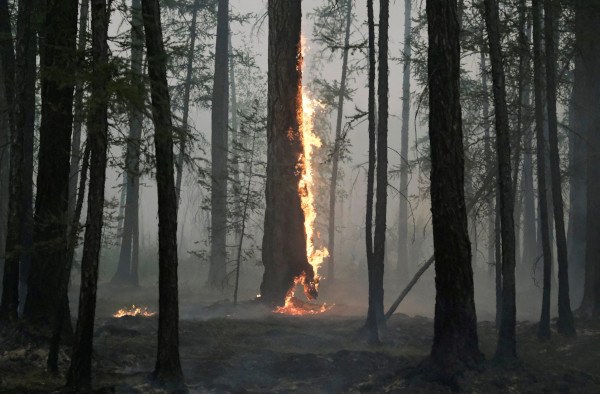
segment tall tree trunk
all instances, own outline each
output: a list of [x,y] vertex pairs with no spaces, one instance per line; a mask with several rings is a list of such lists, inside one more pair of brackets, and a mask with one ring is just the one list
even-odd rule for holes
[[262,253],[262,258],[265,269],[261,286],[261,297],[267,305],[283,305],[287,294],[294,284],[294,279],[303,275],[305,283],[314,283],[314,271],[307,258],[304,219],[299,192],[299,184],[301,176],[296,169],[303,152],[303,144],[301,132],[302,109],[301,4],[301,0],[268,0],[269,28],[268,57],[268,101],[267,134],[268,146],[267,157],[266,204]]
[[133,255],[138,254],[139,244],[135,241],[138,236],[137,231],[139,216],[139,177],[140,143],[142,130],[144,93],[142,70],[143,64],[143,43],[144,39],[141,0],[132,0],[131,39],[132,48],[131,53],[131,65],[132,83],[134,90],[138,93],[139,101],[133,102],[129,111],[129,135],[127,140],[126,157],[126,190],[125,211],[119,259],[117,270],[112,279],[112,283],[138,285],[138,276],[137,269],[134,269]]
[[387,191],[388,182],[387,177],[387,150],[388,114],[388,39],[389,17],[389,0],[380,0],[378,51],[378,111],[377,134],[376,140],[377,146],[376,166],[377,170],[376,175],[375,232],[371,256],[372,260],[369,265],[369,305],[366,325],[369,330],[369,342],[378,341],[378,328],[384,328],[385,322],[383,305],[384,293],[383,282],[384,272],[386,225]]
[[397,264],[398,278],[404,283],[408,278],[408,175],[408,157],[409,135],[410,113],[410,87],[412,42],[411,30],[412,20],[411,16],[412,0],[405,0],[404,11],[404,43],[403,56],[404,60],[403,67],[402,106],[401,145],[400,156],[400,184],[398,228],[398,259]]
[[[482,105],[482,113],[484,125],[484,147],[485,155],[488,161],[487,165],[491,167],[492,147],[490,128],[488,121],[489,117],[488,84],[486,61],[485,52],[481,49],[480,56],[480,65],[482,89],[484,95]],[[489,271],[492,272],[492,267],[495,267],[495,255],[496,235],[495,222],[496,212],[493,199],[490,194],[487,201],[487,231],[488,235],[487,256],[487,262]],[[490,168],[487,172],[494,173]]]
[[77,61],[76,47],[78,0],[48,0],[46,6],[41,73],[41,89],[42,103],[39,148],[38,174],[37,178],[34,227],[34,249],[24,315],[29,322],[43,329],[51,323],[56,313],[59,302],[55,291],[59,284],[60,272],[67,254],[66,229],[68,213],[68,201],[70,150],[73,113],[73,97],[74,83],[71,77]]
[[495,358],[504,361],[516,359],[516,340],[515,336],[516,324],[515,275],[515,250],[514,203],[513,184],[511,176],[511,155],[509,121],[506,97],[505,78],[499,28],[500,27],[499,8],[497,0],[484,0],[485,14],[490,50],[490,59],[492,70],[495,111],[496,139],[496,146],[498,166],[497,186],[499,191],[500,213],[502,244],[502,304],[498,343]]
[[543,260],[543,288],[542,309],[540,321],[538,329],[538,337],[542,338],[546,338],[550,336],[550,309],[552,252],[550,240],[546,178],[544,126],[544,102],[543,97],[544,85],[543,81],[542,36],[541,11],[540,0],[532,0],[533,48],[535,105],[535,121],[536,141],[538,192],[538,206],[540,221],[540,233],[542,246]]
[[4,267],[8,220],[8,211],[10,168],[10,140],[11,136],[15,131],[15,107],[14,103],[15,95],[15,88],[14,84],[15,72],[15,57],[13,41],[12,28],[8,4],[8,0],[0,0],[0,65],[2,76],[0,77],[2,101],[0,109],[0,289],[1,291]]
[[600,315],[600,242],[600,216],[596,213],[600,211],[600,113],[597,109],[597,104],[600,99],[600,80],[597,75],[600,64],[600,31],[597,27],[600,23],[600,1],[595,0],[587,2],[578,2],[576,9],[576,47],[579,54],[576,78],[581,76],[581,89],[581,101],[576,102],[577,116],[576,123],[580,128],[581,134],[587,141],[587,189],[586,193],[587,201],[586,208],[587,214],[585,239],[586,243],[584,294],[579,313],[586,317],[596,317]]
[[[523,139],[524,143],[523,156],[523,170],[521,182],[522,218],[522,252],[520,264],[518,267],[518,280],[524,287],[529,288],[531,283],[530,276],[531,271],[534,264],[540,254],[540,247],[537,241],[535,204],[535,195],[533,171],[533,131],[531,126],[533,117],[529,108],[531,107],[531,93],[532,89],[531,80],[531,69],[530,65],[531,61],[530,47],[531,35],[531,21],[526,22],[526,44],[522,51],[527,51],[526,60],[526,71],[524,77],[526,80],[523,87],[524,92],[521,106],[526,110],[522,116],[521,124],[523,128]],[[525,18],[528,19],[526,5],[522,5],[525,9]]]
[[195,52],[195,45],[197,37],[197,17],[199,6],[199,0],[194,0],[192,12],[192,19],[190,27],[190,42],[187,55],[186,64],[186,77],[184,87],[183,103],[182,126],[183,132],[180,139],[179,153],[177,157],[176,173],[176,190],[178,207],[181,199],[181,191],[183,168],[184,164],[187,140],[187,134],[190,132],[188,123],[189,121],[190,94],[192,83],[193,63]]
[[[75,89],[74,100],[74,111],[73,132],[71,148],[69,183],[69,213],[68,217],[69,221],[68,227],[73,221],[73,217],[76,203],[78,179],[80,167],[81,141],[81,133],[84,120],[83,105],[84,88],[82,79],[78,79]],[[82,0],[80,6],[77,50],[79,58],[79,67],[82,67],[85,60],[85,54],[87,34],[87,26],[89,10],[89,0]]]
[[[579,305],[582,299],[583,294],[585,271],[585,265],[586,203],[587,178],[586,173],[587,141],[585,121],[582,117],[584,113],[585,99],[585,93],[583,69],[581,55],[581,50],[576,50],[575,55],[575,65],[573,87],[569,109],[569,125],[570,129],[568,134],[569,148],[569,203],[570,207],[568,220],[567,245],[569,260],[569,273],[571,294],[574,305]],[[576,14],[576,18],[581,16]]]
[[556,108],[556,96],[557,92],[556,75],[556,39],[558,12],[558,4],[553,0],[544,0],[544,22],[546,58],[546,68],[548,117],[551,179],[558,261],[558,317],[557,328],[559,333],[569,335],[575,335],[575,327],[570,303],[567,247],[564,218],[560,168],[560,159],[558,145],[558,126]]
[[159,316],[157,360],[153,376],[160,383],[181,386],[183,379],[179,355],[179,344],[178,325],[179,321],[177,265],[177,200],[174,180],[173,129],[167,78],[166,63],[167,58],[164,47],[160,14],[159,0],[142,0],[143,19],[148,63],[148,71],[151,87],[152,114],[155,131],[156,173],[158,197],[159,243]]
[[[61,281],[57,290],[59,297],[66,299],[68,291],[75,251],[77,244],[81,226],[79,222],[83,205],[90,158],[90,144],[86,144],[82,160],[82,165],[79,180],[79,188],[69,233],[67,257],[60,279]],[[63,328],[64,317],[68,312],[68,303],[62,303],[59,308],[58,315],[54,322],[53,330],[50,345],[47,361],[47,366],[48,370],[55,374],[58,374],[58,356]]]
[[376,295],[374,283],[374,261],[373,238],[372,234],[373,228],[373,208],[375,176],[376,154],[376,130],[375,77],[376,73],[375,52],[375,28],[373,8],[373,0],[367,0],[368,22],[368,62],[369,66],[368,71],[368,134],[369,138],[368,159],[367,187],[366,206],[366,226],[365,230],[366,240],[366,247],[368,270],[368,279],[369,289],[368,293],[369,307],[366,325],[369,336],[369,342],[374,343],[379,343],[379,337],[377,319],[374,313],[376,308],[371,307],[376,301]]
[[227,189],[228,167],[228,131],[229,97],[228,64],[229,0],[219,0],[218,7],[217,36],[215,54],[215,68],[211,114],[212,126],[211,148],[212,166],[211,189],[211,256],[208,281],[211,288],[218,289],[223,287],[227,272]]
[[343,55],[342,60],[342,71],[338,96],[336,125],[334,146],[332,156],[332,170],[329,194],[329,211],[328,234],[328,245],[329,257],[327,260],[327,266],[328,270],[327,277],[329,283],[333,283],[335,273],[334,269],[335,265],[335,219],[337,192],[337,183],[340,153],[344,102],[346,94],[350,32],[352,17],[352,0],[346,0],[345,4],[346,8],[346,14]]
[[[231,35],[231,29],[229,29],[228,41],[229,59],[229,73],[231,126],[231,156],[233,177],[234,179],[232,190],[236,215],[239,215],[244,210],[242,200],[242,186],[240,180],[239,151],[239,130],[238,111],[236,85],[235,72],[235,63],[233,53]],[[243,235],[242,227],[245,227],[245,224],[235,224],[235,243],[238,247],[238,251],[241,252],[241,244]],[[236,283],[238,282],[239,270],[240,269],[236,268]],[[240,255],[235,256],[237,266],[240,259]],[[242,222],[245,220],[242,216]]]
[[109,14],[106,0],[91,0],[92,58],[92,68],[91,91],[88,120],[88,136],[87,143],[90,147],[90,172],[86,226],[81,267],[81,279],[78,317],[69,370],[67,377],[67,388],[90,390],[92,374],[91,369],[93,347],[94,325],[99,260],[102,235],[108,140],[108,104],[109,94],[107,87],[110,77],[108,70],[108,34]]
[[15,320],[17,316],[17,309],[19,305],[19,283],[21,274],[19,264],[29,252],[26,248],[31,245],[25,242],[24,234],[31,223],[24,220],[31,211],[31,200],[27,199],[26,187],[31,188],[32,176],[27,177],[29,166],[27,162],[26,147],[29,141],[33,141],[35,113],[36,48],[34,23],[35,8],[33,0],[20,0],[17,21],[15,80],[15,103],[14,130],[11,134],[9,196],[9,213],[6,246],[2,300],[0,307],[0,315],[2,319]]
[[474,297],[473,274],[471,264],[471,251],[468,233],[467,215],[464,194],[464,156],[461,113],[459,90],[460,64],[459,31],[456,0],[427,0],[426,7],[428,26],[428,40],[429,116],[429,132],[431,155],[431,196],[434,243],[436,298],[434,326],[434,339],[431,354],[432,361],[438,371],[444,375],[453,375],[456,370],[480,361],[483,357],[479,350],[478,343]]

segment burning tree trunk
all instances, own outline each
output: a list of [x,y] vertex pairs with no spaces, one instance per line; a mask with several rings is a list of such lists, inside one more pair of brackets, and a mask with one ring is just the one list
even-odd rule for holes
[[67,236],[68,198],[71,136],[73,115],[73,98],[74,84],[72,76],[76,62],[76,48],[78,0],[49,0],[46,5],[43,44],[41,48],[41,95],[42,99],[38,170],[36,186],[37,190],[35,202],[34,237],[35,248],[28,283],[28,289],[24,315],[29,322],[42,329],[46,328],[56,315],[58,304],[67,300],[59,300],[56,292],[67,249]]
[[118,267],[116,272],[112,279],[113,283],[121,284],[128,283],[137,286],[138,281],[137,262],[137,258],[139,247],[138,237],[139,205],[139,179],[140,141],[142,130],[144,94],[142,70],[143,56],[143,45],[144,37],[141,4],[141,0],[133,0],[131,10],[131,71],[133,88],[138,92],[138,102],[132,103],[129,112],[129,135],[127,140],[126,157],[126,169],[123,174],[126,178],[125,187],[125,206]]
[[464,195],[464,162],[462,126],[459,92],[460,58],[458,21],[456,0],[428,0],[426,4],[429,43],[428,54],[429,98],[429,132],[431,151],[431,194],[434,243],[436,296],[434,328],[434,339],[431,355],[433,364],[441,374],[451,376],[456,370],[480,361],[484,356],[479,352],[474,299],[473,274],[471,264],[471,250],[468,235],[467,217]]
[[544,124],[543,83],[541,16],[541,11],[540,0],[532,0],[533,45],[534,75],[535,107],[535,120],[538,190],[538,206],[540,218],[540,227],[543,256],[543,293],[541,317],[538,329],[538,337],[542,338],[546,338],[550,336],[550,308],[551,274],[552,256],[550,239],[546,179]]
[[99,260],[102,234],[105,182],[108,141],[108,104],[109,94],[107,87],[110,77],[108,66],[108,35],[109,13],[106,0],[91,0],[92,32],[92,74],[90,104],[88,122],[88,142],[90,151],[90,174],[88,195],[86,227],[81,268],[81,280],[78,317],[69,371],[67,377],[67,387],[71,389],[80,389],[89,390],[91,386],[91,369],[95,311]]
[[499,210],[500,216],[502,244],[502,296],[498,343],[495,358],[502,360],[511,360],[516,358],[516,340],[515,336],[516,312],[515,287],[515,254],[514,201],[513,186],[511,176],[511,156],[508,114],[506,99],[505,80],[500,40],[498,4],[496,0],[484,0],[486,22],[490,49],[490,58],[492,69],[495,111],[496,137],[498,165]]
[[212,165],[211,188],[211,252],[208,284],[213,288],[222,288],[227,274],[227,252],[226,248],[227,230],[227,189],[228,167],[228,130],[229,96],[228,66],[229,0],[219,0],[218,9],[217,33],[215,55],[215,68],[211,114],[212,126],[211,149]]
[[262,257],[265,270],[261,287],[261,297],[268,305],[283,305],[286,297],[298,278],[303,281],[312,297],[316,296],[314,279],[315,273],[307,258],[307,243],[299,185],[302,174],[303,139],[301,134],[302,120],[302,98],[301,7],[301,0],[268,0],[269,28],[268,58],[268,111],[267,128],[268,148],[267,159],[266,204]]
[[181,385],[183,380],[179,354],[179,335],[178,331],[179,315],[178,305],[177,250],[177,203],[174,179],[173,130],[168,87],[166,64],[167,59],[163,41],[159,0],[142,0],[143,20],[148,61],[148,72],[151,88],[152,114],[155,131],[156,173],[158,200],[159,237],[159,316],[157,360],[153,376],[161,384]]

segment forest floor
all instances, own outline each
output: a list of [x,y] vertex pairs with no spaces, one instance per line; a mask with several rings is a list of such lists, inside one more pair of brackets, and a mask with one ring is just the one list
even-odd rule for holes
[[[396,314],[390,320],[381,346],[369,346],[360,333],[365,318],[356,314],[354,309],[340,305],[321,315],[305,316],[287,316],[273,313],[256,302],[244,302],[235,307],[228,302],[209,305],[183,303],[180,327],[180,351],[184,375],[190,392],[311,392],[379,392],[442,393],[451,391],[449,387],[413,376],[420,362],[430,353],[433,331],[433,320],[424,317]],[[466,372],[458,381],[456,389],[466,392],[490,393],[519,392],[553,392],[600,393],[600,321],[578,321],[578,336],[566,339],[554,333],[550,340],[541,342],[535,337],[536,327],[533,322],[520,322],[517,329],[520,364],[515,366],[500,367],[486,361],[479,371]],[[157,317],[134,317],[112,318],[112,313],[123,305],[104,299],[99,304],[94,342],[94,386],[101,392],[160,392],[149,384],[148,377],[155,363]],[[52,376],[45,369],[46,347],[42,339],[25,341],[13,332],[4,332],[0,337],[0,392],[59,392],[64,378]],[[479,322],[480,347],[489,361],[493,355],[497,335],[492,323]],[[59,363],[63,372],[68,368],[68,352],[62,351]]]

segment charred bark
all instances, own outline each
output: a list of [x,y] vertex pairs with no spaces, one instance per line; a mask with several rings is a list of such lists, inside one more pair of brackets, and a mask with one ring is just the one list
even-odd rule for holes
[[140,142],[142,130],[144,97],[144,92],[142,71],[143,61],[143,41],[144,41],[141,0],[132,0],[131,41],[132,46],[131,55],[131,65],[132,83],[134,90],[138,93],[139,101],[133,102],[129,111],[129,135],[127,140],[126,157],[126,169],[124,173],[126,177],[125,187],[126,193],[122,237],[117,271],[112,279],[112,283],[119,284],[130,284],[138,287],[138,271],[133,267],[138,265],[134,258],[138,254],[139,244],[136,240],[138,236],[139,206],[139,182],[140,172],[139,168],[140,152]]
[[461,111],[459,93],[460,62],[459,31],[456,0],[428,0],[426,4],[429,43],[428,52],[429,102],[429,132],[431,155],[431,196],[434,243],[436,296],[434,327],[434,339],[431,354],[431,360],[439,373],[445,376],[453,376],[455,372],[463,367],[469,367],[483,359],[478,346],[474,297],[473,274],[471,264],[471,251],[468,233],[467,215],[464,194],[464,156]]
[[397,270],[399,281],[406,282],[409,271],[408,264],[408,157],[409,135],[410,111],[410,91],[411,59],[412,49],[411,45],[412,39],[411,30],[412,20],[411,16],[412,0],[405,0],[404,11],[404,34],[403,67],[402,104],[402,117],[400,158],[401,162],[400,167],[399,203],[398,232],[398,253]]
[[100,250],[101,246],[108,139],[108,104],[109,94],[107,88],[110,77],[108,70],[108,32],[109,14],[106,0],[91,0],[92,58],[92,73],[88,123],[88,136],[87,143],[90,148],[90,172],[86,226],[81,267],[81,279],[78,316],[69,371],[67,375],[67,387],[71,389],[91,389],[91,370],[93,337]]
[[496,145],[498,168],[497,186],[499,193],[499,214],[501,226],[502,250],[502,299],[498,341],[495,359],[502,361],[510,361],[516,358],[516,311],[515,288],[515,249],[514,204],[513,183],[511,175],[511,158],[510,135],[502,50],[500,43],[500,27],[499,8],[497,0],[484,0],[484,6],[490,51],[495,109]]
[[159,238],[159,316],[157,360],[153,376],[157,382],[163,385],[178,386],[183,385],[183,376],[180,362],[178,325],[179,321],[177,265],[177,203],[174,179],[173,129],[167,78],[166,64],[167,58],[164,47],[160,14],[159,0],[142,0],[143,21],[148,62],[148,72],[151,88],[152,114],[155,131],[156,173],[158,200]]
[[209,273],[209,286],[215,289],[223,288],[227,272],[227,189],[228,167],[228,126],[229,104],[228,49],[229,22],[228,18],[229,6],[229,0],[219,0],[218,9],[217,33],[215,55],[215,66],[211,118],[212,123],[211,152],[212,161],[211,192],[211,255]]
[[597,104],[600,99],[600,79],[596,76],[600,67],[600,31],[597,27],[600,23],[600,1],[594,0],[586,3],[579,2],[576,8],[576,48],[580,55],[579,59],[578,70],[582,79],[582,99],[577,108],[579,108],[577,123],[581,126],[582,133],[587,141],[587,201],[586,240],[585,277],[583,299],[578,313],[586,317],[595,317],[600,315],[600,245],[599,241],[600,235],[600,204],[600,113],[597,109]]
[[558,315],[557,328],[559,333],[566,335],[575,335],[575,329],[573,315],[571,310],[568,269],[567,243],[565,229],[560,167],[560,159],[558,147],[558,126],[556,108],[557,93],[556,70],[556,43],[557,29],[558,5],[555,0],[544,0],[544,37],[546,56],[547,105],[549,134],[549,149],[553,205],[558,263]]
[[[268,106],[267,129],[268,148],[267,157],[266,205],[262,257],[265,269],[261,286],[261,298],[269,305],[283,305],[286,295],[294,284],[294,279],[303,275],[306,283],[314,283],[314,271],[307,258],[304,219],[299,192],[299,183],[301,175],[297,170],[303,151],[303,144],[301,132],[302,112],[302,80],[301,29],[301,0],[269,0],[268,5],[269,24],[268,63]],[[317,296],[314,291],[312,297]]]
[[376,74],[375,51],[375,28],[373,8],[373,0],[367,0],[368,22],[368,87],[369,91],[368,96],[368,134],[369,138],[368,161],[367,184],[366,209],[366,226],[365,230],[366,240],[366,247],[368,271],[369,297],[369,307],[366,325],[369,337],[369,342],[374,343],[379,343],[379,335],[377,322],[377,318],[375,314],[376,308],[372,307],[376,299],[374,280],[374,262],[373,239],[372,235],[373,227],[373,208],[376,158],[376,115],[375,78]]
[[33,239],[35,248],[33,252],[31,270],[28,281],[28,290],[23,316],[33,325],[43,329],[51,325],[59,304],[62,300],[57,299],[56,289],[59,283],[60,272],[67,254],[67,236],[68,198],[71,136],[73,115],[73,98],[74,84],[72,77],[77,60],[75,44],[76,44],[78,4],[78,0],[49,0],[46,5],[41,70],[41,92],[42,102],[38,162]]
[[550,240],[546,178],[546,167],[544,129],[544,102],[543,97],[544,87],[543,76],[541,7],[540,0],[532,0],[533,48],[534,74],[535,108],[535,119],[538,191],[538,206],[540,221],[540,230],[543,258],[543,291],[541,316],[538,328],[538,337],[547,339],[550,335],[550,309],[552,252]]

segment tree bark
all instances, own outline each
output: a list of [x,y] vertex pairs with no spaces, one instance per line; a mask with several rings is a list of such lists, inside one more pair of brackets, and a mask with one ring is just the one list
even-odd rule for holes
[[179,321],[177,265],[177,203],[174,179],[173,130],[168,87],[166,65],[167,58],[164,47],[160,15],[159,0],[142,0],[143,19],[148,63],[148,71],[151,88],[152,114],[155,131],[156,173],[158,197],[159,241],[159,317],[157,362],[153,374],[155,380],[162,384],[179,386],[183,385],[183,376],[180,363],[178,325]]
[[[303,144],[301,132],[302,110],[301,4],[301,0],[268,0],[269,28],[268,59],[267,171],[266,186],[266,205],[262,257],[265,269],[261,286],[261,297],[267,305],[276,306],[283,305],[287,294],[294,284],[294,279],[303,275],[305,283],[314,283],[314,272],[306,256],[306,236],[299,187],[301,175],[296,169],[303,153]],[[315,298],[316,293],[310,295]]]
[[144,41],[141,0],[132,0],[131,41],[131,62],[132,84],[140,100],[132,103],[129,112],[129,135],[127,140],[126,161],[126,190],[125,211],[118,267],[116,272],[112,279],[112,283],[121,284],[130,284],[138,287],[138,272],[134,267],[138,263],[133,261],[133,257],[138,254],[139,244],[136,240],[138,236],[139,204],[139,182],[140,172],[139,168],[140,154],[140,141],[142,132],[144,92],[143,81],[143,41]]
[[[574,305],[579,305],[582,300],[585,274],[585,260],[586,208],[587,170],[586,166],[587,148],[587,141],[584,108],[586,104],[583,67],[581,53],[578,49],[575,53],[575,63],[573,87],[569,109],[569,125],[570,129],[568,134],[569,146],[569,211],[567,237],[567,245],[569,260],[569,273],[571,294]],[[576,18],[582,16],[576,14]],[[578,47],[577,41],[574,46]],[[576,27],[578,22],[576,19]]]
[[434,339],[431,354],[432,363],[441,374],[453,376],[457,370],[481,361],[483,357],[478,346],[471,253],[464,194],[464,156],[461,111],[459,93],[460,61],[459,32],[456,0],[427,0],[426,7],[428,27],[429,127],[431,158],[431,196],[434,243],[436,298],[434,325]]
[[404,25],[403,74],[402,97],[402,114],[400,163],[399,214],[398,221],[399,225],[398,234],[398,257],[397,268],[399,280],[405,282],[409,273],[408,264],[408,157],[409,135],[410,111],[410,91],[411,59],[412,49],[411,44],[412,38],[411,33],[412,17],[411,19],[412,0],[405,0],[404,11]]
[[540,221],[540,230],[543,258],[543,286],[542,309],[540,321],[538,328],[538,337],[547,339],[550,335],[550,309],[552,252],[550,240],[546,178],[544,127],[544,108],[543,97],[544,85],[543,80],[541,16],[541,11],[540,0],[532,0],[534,81],[535,101],[535,121],[536,141],[538,192],[538,206]]
[[558,9],[558,4],[553,0],[544,0],[544,37],[546,54],[547,106],[548,115],[551,180],[557,249],[558,263],[558,315],[557,328],[559,333],[566,335],[575,335],[574,321],[570,303],[570,296],[568,270],[567,243],[565,229],[560,167],[560,159],[558,147],[558,126],[556,108],[557,83],[556,78],[556,45]]
[[495,110],[496,140],[496,146],[498,165],[497,185],[499,192],[499,209],[501,226],[502,246],[502,300],[498,342],[495,359],[503,361],[510,361],[516,358],[516,311],[515,288],[515,250],[514,203],[513,184],[511,172],[511,158],[510,135],[502,50],[500,42],[500,27],[499,8],[497,0],[484,0],[486,22],[490,49]]
[[344,44],[342,60],[342,69],[338,96],[336,125],[334,146],[332,156],[332,170],[329,194],[329,210],[328,233],[328,245],[329,257],[327,260],[327,278],[329,283],[333,283],[335,278],[335,235],[336,229],[335,218],[337,194],[337,182],[339,165],[343,116],[343,110],[346,93],[350,32],[352,17],[352,0],[346,0],[345,4],[346,8],[346,14],[344,38]]
[[212,122],[211,153],[212,160],[211,181],[211,256],[209,272],[209,286],[214,289],[220,289],[224,287],[227,273],[227,191],[228,165],[228,131],[229,97],[228,64],[229,0],[219,0],[217,22],[217,36],[215,54],[215,66],[211,118]]
[[576,9],[576,48],[579,53],[576,78],[581,75],[582,100],[578,102],[577,123],[580,127],[582,136],[587,140],[587,187],[586,222],[585,275],[583,299],[578,312],[585,317],[596,317],[600,315],[600,242],[600,216],[596,213],[600,211],[600,113],[597,109],[597,104],[600,99],[600,81],[596,75],[600,67],[600,31],[597,27],[600,23],[600,1],[594,0],[584,3],[578,1]]
[[[67,259],[61,275],[61,281],[57,290],[59,297],[66,299],[68,292],[69,284],[74,257],[75,249],[77,245],[79,233],[82,227],[79,222],[83,205],[90,158],[90,145],[86,143],[82,160],[82,165],[79,180],[79,188],[69,233]],[[69,312],[67,303],[62,303],[59,308],[58,315],[54,322],[53,330],[50,345],[47,361],[47,366],[48,370],[55,374],[58,374],[58,355],[65,317]]]
[[366,327],[368,331],[369,338],[369,342],[374,343],[379,343],[379,335],[377,322],[377,318],[375,314],[376,308],[371,306],[376,302],[376,294],[374,280],[374,264],[375,260],[373,246],[373,208],[375,176],[376,154],[376,128],[375,77],[376,73],[375,52],[375,28],[373,8],[373,0],[367,0],[368,22],[368,62],[369,66],[368,73],[368,132],[369,138],[368,161],[367,184],[366,209],[366,226],[365,230],[366,240],[366,249],[368,269],[369,299],[369,306]]
[[[32,184],[32,159],[27,148],[33,141],[35,114],[36,47],[35,34],[35,5],[33,0],[20,0],[19,5],[17,24],[15,78],[15,103],[14,130],[11,134],[9,194],[9,216],[6,246],[6,263],[4,269],[2,305],[0,307],[2,318],[16,319],[17,309],[20,305],[19,282],[24,280],[20,271],[25,260],[29,255],[30,251],[31,205],[30,195],[26,190],[31,190]],[[10,272],[7,279],[7,270]]]
[[[81,133],[84,120],[83,105],[83,100],[84,90],[83,81],[80,77],[77,82],[75,89],[74,100],[74,111],[73,134],[71,147],[69,183],[69,222],[68,226],[72,223],[76,204],[78,179],[80,167],[81,151]],[[80,6],[77,52],[80,69],[85,61],[85,56],[87,33],[87,26],[89,10],[89,0],[82,0]]]
[[6,244],[8,221],[8,212],[10,168],[10,140],[11,136],[15,131],[15,108],[14,104],[15,94],[14,77],[15,79],[15,57],[11,22],[8,4],[8,0],[0,0],[0,65],[2,76],[0,77],[2,101],[0,108],[0,292],[2,287],[2,281],[4,269]]
[[32,258],[31,272],[29,276],[27,297],[24,312],[25,318],[32,324],[42,329],[50,326],[55,316],[59,302],[55,291],[58,286],[61,268],[67,255],[66,228],[68,213],[68,200],[70,151],[73,114],[73,97],[74,83],[71,77],[77,61],[76,47],[78,0],[49,0],[46,6],[41,71],[41,92],[42,102],[39,147],[39,154],[33,238],[35,248]]
[[107,87],[110,78],[108,66],[108,34],[109,14],[106,0],[91,0],[92,56],[92,71],[90,105],[88,120],[88,143],[90,147],[90,175],[87,208],[87,215],[81,267],[81,279],[78,317],[69,370],[67,377],[67,387],[71,389],[83,390],[91,390],[93,340],[99,260],[101,245],[103,221],[105,182],[108,141],[108,106],[109,94]]

